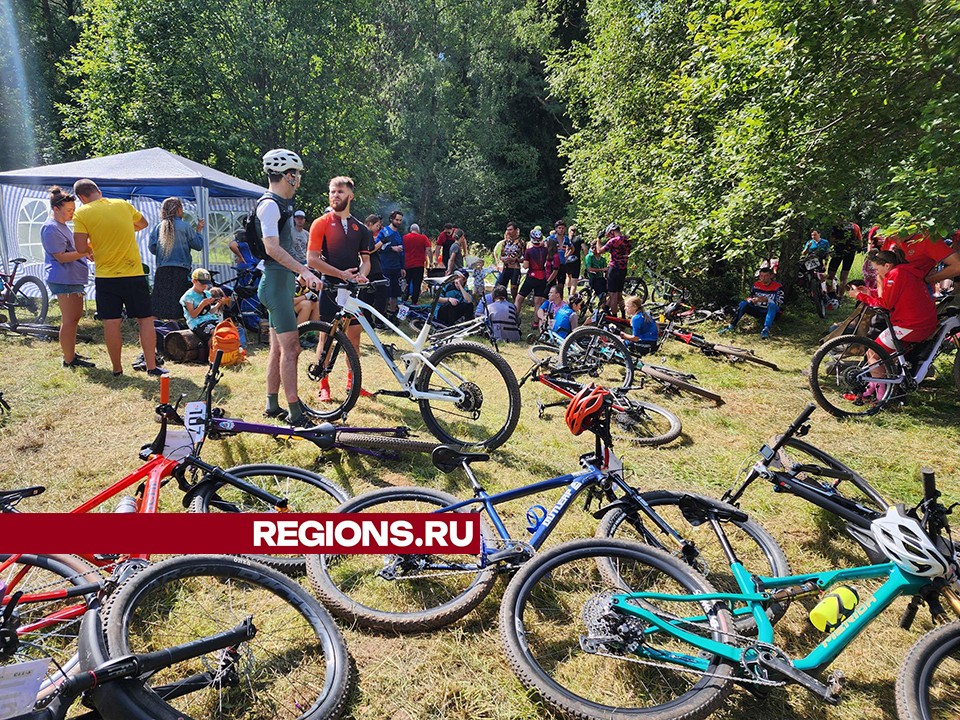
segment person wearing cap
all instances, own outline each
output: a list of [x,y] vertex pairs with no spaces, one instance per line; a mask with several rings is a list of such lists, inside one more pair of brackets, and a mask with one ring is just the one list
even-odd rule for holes
[[425,269],[431,249],[431,243],[428,237],[421,233],[419,225],[415,223],[410,225],[409,232],[402,238],[406,287],[405,294],[413,304],[418,304],[421,293]]
[[222,309],[230,304],[231,298],[227,296],[218,288],[211,289],[211,276],[208,270],[201,268],[196,268],[190,275],[192,287],[181,296],[179,301],[188,327],[200,340],[206,346],[217,325],[222,319]]
[[84,203],[74,214],[73,238],[76,251],[83,255],[93,252],[95,261],[97,315],[103,323],[104,339],[115,377],[122,375],[122,339],[121,328],[124,316],[136,319],[139,327],[139,339],[147,375],[160,376],[167,372],[156,363],[156,336],[149,289],[135,233],[148,227],[148,222],[134,206],[125,200],[104,198],[97,184],[89,179],[80,179],[74,185],[74,194]]
[[[530,246],[525,251],[523,257],[523,267],[527,272],[515,300],[515,305],[519,314],[526,299],[531,293],[534,298],[534,307],[539,308],[546,298],[547,262],[547,251],[544,245],[542,231],[535,227],[530,233]],[[533,327],[537,327],[536,318]]]
[[740,303],[736,314],[731,324],[720,330],[721,334],[733,332],[745,313],[763,320],[761,332],[761,339],[769,339],[773,323],[783,306],[784,294],[781,284],[775,281],[773,271],[770,266],[759,268],[759,277],[752,287],[750,295]]
[[610,252],[610,259],[607,274],[607,305],[613,315],[620,310],[621,297],[625,284],[631,247],[630,241],[621,231],[620,227],[616,222],[612,222],[605,229],[606,242],[599,249],[600,253]]
[[306,213],[302,210],[297,210],[294,214],[293,218],[294,222],[294,227],[291,233],[293,241],[293,246],[290,254],[300,263],[306,264],[306,256],[307,244],[309,240],[309,231],[305,228],[306,220]]
[[470,319],[473,315],[473,298],[467,287],[468,271],[462,268],[455,271],[453,280],[445,286],[440,295],[435,313],[437,320],[446,325],[452,325],[462,320]]

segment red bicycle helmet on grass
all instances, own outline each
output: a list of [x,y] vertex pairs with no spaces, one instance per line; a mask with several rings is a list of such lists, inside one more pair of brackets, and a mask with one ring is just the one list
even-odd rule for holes
[[577,436],[586,430],[590,430],[602,416],[607,399],[611,397],[611,393],[603,387],[591,384],[585,387],[573,397],[567,408],[565,418],[567,425],[573,435]]

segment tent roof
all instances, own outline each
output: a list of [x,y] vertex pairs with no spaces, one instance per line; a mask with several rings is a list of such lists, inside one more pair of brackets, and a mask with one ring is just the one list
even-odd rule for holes
[[0,173],[0,184],[15,185],[45,185],[58,184],[69,188],[77,179],[88,178],[96,182],[106,196],[145,196],[160,200],[169,196],[194,197],[194,187],[199,186],[207,187],[210,197],[258,197],[264,192],[264,188],[169,152],[160,148],[152,148],[143,150],[66,163],[29,168]]

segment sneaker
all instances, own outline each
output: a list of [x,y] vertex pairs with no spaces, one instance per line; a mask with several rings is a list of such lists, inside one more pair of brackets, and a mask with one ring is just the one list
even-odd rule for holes
[[374,394],[367,390],[361,387],[359,396],[363,398],[370,398],[374,397]]
[[327,403],[332,401],[331,394],[329,386],[329,381],[325,378],[321,380],[318,395],[320,402],[325,402]]
[[168,375],[169,371],[164,368],[159,367],[155,367],[154,369],[147,371],[146,375],[153,377],[160,377]]
[[279,407],[278,409],[274,410],[265,410],[262,414],[264,418],[284,420],[288,416],[288,411]]
[[147,370],[145,361],[142,352],[132,364],[133,369],[137,371],[145,371]]
[[724,334],[728,334],[734,332],[735,328],[733,325],[729,325],[719,330],[719,334],[724,335]]
[[857,405],[863,405],[863,400],[862,396],[859,396],[855,393],[849,392],[842,395],[844,400],[855,403]]
[[86,368],[95,368],[95,363],[83,358],[79,355],[76,355],[70,362],[62,361],[62,366],[65,368],[69,368],[74,369],[79,367]]
[[765,328],[761,330],[760,336],[762,340],[767,340],[770,336],[770,331]]

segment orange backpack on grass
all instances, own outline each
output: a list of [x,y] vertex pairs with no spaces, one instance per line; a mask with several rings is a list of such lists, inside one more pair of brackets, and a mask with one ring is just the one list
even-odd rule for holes
[[222,351],[223,355],[220,366],[228,366],[241,364],[247,360],[247,354],[240,341],[240,336],[236,327],[230,318],[219,322],[210,338],[209,345],[209,361],[213,362],[218,351]]

